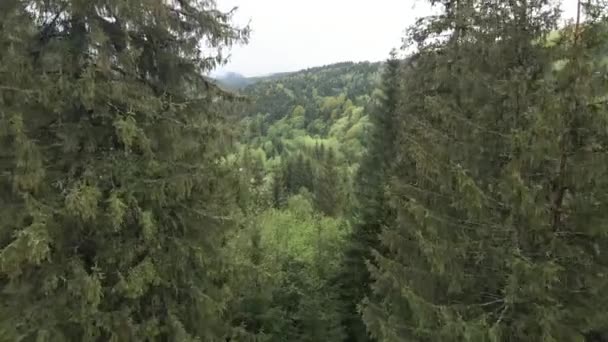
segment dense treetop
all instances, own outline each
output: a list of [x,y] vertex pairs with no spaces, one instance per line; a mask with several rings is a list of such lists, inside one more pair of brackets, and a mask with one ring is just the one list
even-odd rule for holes
[[231,225],[231,192],[227,188],[230,173],[216,162],[225,154],[222,113],[216,100],[222,95],[201,76],[224,60],[220,49],[246,38],[248,30],[231,26],[230,15],[216,10],[214,1],[147,1],[143,2],[58,0],[54,1],[8,1],[0,3],[0,213],[0,338],[4,341],[66,341],[221,340],[230,327],[221,319],[227,290],[222,281],[223,260],[218,253],[224,233]]

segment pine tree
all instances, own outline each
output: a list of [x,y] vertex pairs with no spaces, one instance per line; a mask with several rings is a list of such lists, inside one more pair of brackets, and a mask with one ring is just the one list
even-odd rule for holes
[[382,92],[377,105],[371,113],[372,126],[368,140],[368,150],[358,171],[355,182],[356,211],[357,215],[353,223],[353,230],[349,238],[349,244],[345,252],[343,272],[339,276],[340,289],[342,299],[345,303],[347,312],[344,324],[350,341],[367,341],[368,337],[360,315],[358,311],[358,305],[369,293],[370,277],[366,264],[371,258],[371,250],[380,248],[378,236],[383,228],[391,221],[392,214],[388,210],[385,192],[388,180],[388,172],[394,157],[396,129],[395,120],[399,92],[399,68],[400,62],[397,58],[396,51],[392,51],[390,58],[386,64],[382,80],[381,88]]
[[[319,169],[316,175],[314,187],[315,195],[315,202],[318,209],[324,214],[330,216],[334,216],[338,215],[340,208],[340,200],[341,192],[340,185],[341,181],[338,172],[336,156],[335,151],[331,148],[328,150],[320,164]],[[311,171],[312,173],[312,167],[310,167]]]
[[272,206],[277,209],[283,208],[286,204],[285,191],[285,184],[283,177],[283,173],[274,171],[272,178]]
[[231,14],[218,11],[213,1],[144,1],[10,0],[0,2],[0,216],[0,339],[7,341],[143,341],[148,340],[219,341],[226,332],[221,310],[227,293],[222,284],[222,261],[218,253],[233,198],[224,180],[231,174],[219,161],[223,153],[223,123],[217,109],[223,94],[202,76],[225,59],[220,48],[246,39],[248,30],[231,26]]
[[390,189],[390,204],[396,211],[396,222],[381,235],[383,253],[375,253],[373,296],[366,302],[364,318],[371,333],[381,341],[510,341],[514,340],[583,341],[604,332],[608,322],[602,308],[607,304],[595,294],[598,289],[606,288],[604,250],[607,236],[599,227],[606,223],[603,195],[607,170],[604,159],[592,151],[603,151],[607,140],[603,120],[607,107],[597,102],[605,93],[605,70],[596,54],[605,38],[604,8],[595,7],[596,19],[574,25],[573,32],[563,31],[563,39],[552,47],[545,43],[549,33],[555,30],[559,11],[548,1],[493,2],[459,0],[441,2],[444,14],[419,21],[409,36],[420,48],[403,72],[404,86],[399,111],[399,143]]
[[298,152],[295,157],[291,156],[287,157],[287,161],[282,166],[284,181],[285,179],[286,189],[289,194],[296,194],[303,188],[309,191],[314,191],[314,186],[313,182],[314,178],[314,174],[311,160],[307,157],[302,152]]

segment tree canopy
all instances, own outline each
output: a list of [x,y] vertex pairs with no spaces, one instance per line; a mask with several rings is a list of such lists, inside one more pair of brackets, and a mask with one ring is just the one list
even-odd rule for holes
[[435,14],[417,20],[406,32],[401,50],[392,51],[385,62],[347,62],[255,78],[229,73],[217,81],[207,75],[226,62],[228,48],[248,41],[250,29],[233,24],[234,11],[222,12],[213,0],[2,0],[0,10],[0,341],[218,341],[252,342],[553,341],[608,342],[607,303],[608,194],[607,13],[604,0],[577,0],[578,16],[563,26],[559,1],[430,0]]
[[51,341],[220,340],[228,326],[222,321],[225,292],[219,248],[223,232],[230,227],[231,199],[227,181],[231,174],[218,163],[223,154],[223,121],[216,100],[223,95],[204,78],[203,74],[225,60],[221,48],[246,39],[248,31],[231,25],[229,13],[218,12],[213,1],[22,1],[2,1],[0,13],[0,90],[0,147],[1,169],[0,278],[0,339],[8,341]]

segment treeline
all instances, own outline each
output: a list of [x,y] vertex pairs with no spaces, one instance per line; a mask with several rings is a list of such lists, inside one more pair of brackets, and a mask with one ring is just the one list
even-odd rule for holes
[[385,63],[343,63],[257,79],[237,95],[224,91],[204,75],[225,61],[223,49],[248,40],[249,29],[233,26],[230,13],[218,11],[213,1],[150,1],[0,0],[0,295],[0,341],[608,341],[606,306],[608,229],[608,202],[607,13],[603,1],[579,1],[577,19],[561,26],[559,5],[543,0],[509,1],[453,0],[433,1],[437,14],[417,21],[407,32],[403,56],[396,50]]

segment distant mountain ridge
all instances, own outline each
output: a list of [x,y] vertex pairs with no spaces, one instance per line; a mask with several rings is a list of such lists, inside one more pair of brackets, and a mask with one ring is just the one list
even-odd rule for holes
[[253,81],[246,77],[241,74],[234,72],[228,72],[218,76],[215,78],[219,85],[225,88],[232,90],[238,90],[244,88],[253,83]]
[[382,64],[382,62],[340,62],[321,66],[312,67],[296,71],[272,73],[272,74],[260,76],[250,77],[245,76],[237,72],[227,72],[217,76],[214,78],[219,85],[229,90],[238,91],[242,90],[257,83],[265,81],[273,81],[285,77],[296,75],[303,75],[313,73],[317,73],[326,70],[335,70],[343,68],[347,69],[359,65],[369,65],[378,66]]
[[219,75],[214,78],[219,85],[226,89],[236,91],[241,90],[245,88],[261,81],[274,80],[291,74],[301,72],[297,71],[295,72],[280,72],[262,76],[248,77],[236,72],[227,72],[223,74]]

